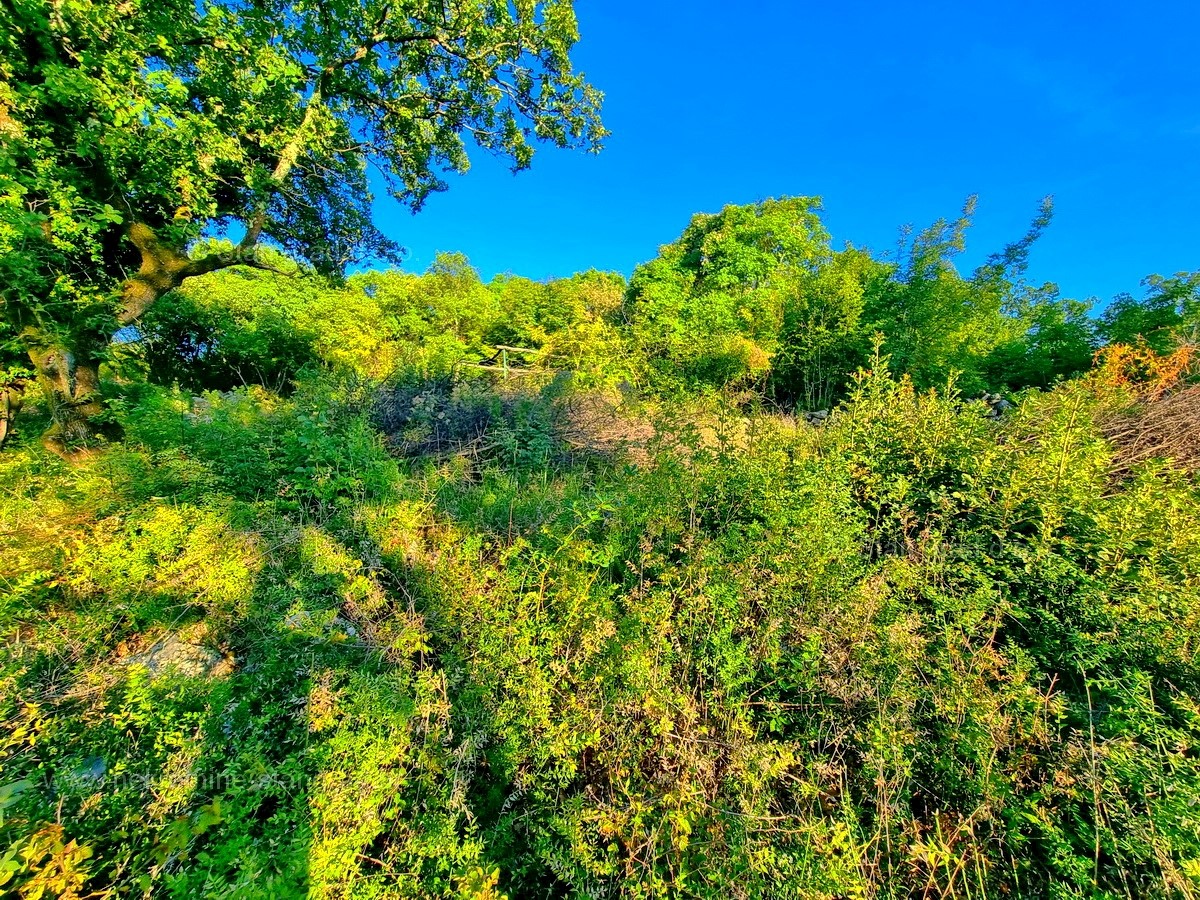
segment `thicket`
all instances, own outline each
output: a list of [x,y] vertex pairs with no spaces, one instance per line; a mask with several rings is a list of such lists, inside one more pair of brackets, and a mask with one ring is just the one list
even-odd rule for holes
[[1200,321],[1200,274],[1148,278],[1144,297],[1119,296],[1102,314],[1027,279],[1027,256],[1052,213],[1044,204],[1027,232],[968,272],[960,269],[973,210],[904,237],[893,254],[832,245],[813,197],[772,200],[700,216],[629,279],[600,271],[542,283],[508,275],[485,283],[462,255],[441,255],[426,273],[346,270],[399,261],[401,250],[372,223],[373,186],[414,210],[469,164],[469,144],[525,169],[539,144],[598,151],[602,95],[572,63],[579,32],[571,0],[321,0],[10,1],[0,7],[0,894],[25,900],[98,898],[909,897],[1186,898],[1200,894],[1198,392],[1193,351]]
[[[235,269],[190,282],[155,306],[113,351],[104,371],[109,411],[123,439],[70,464],[37,443],[46,409],[33,396],[0,463],[4,651],[0,673],[0,890],[17,896],[320,897],[1193,897],[1200,893],[1200,527],[1195,454],[1166,438],[1198,410],[1187,341],[1197,322],[1197,277],[1150,280],[1145,300],[1121,299],[1099,318],[1020,277],[1032,232],[965,278],[952,268],[967,222],[943,223],[911,239],[898,260],[829,247],[811,200],[787,200],[702,216],[630,280],[596,271],[546,284],[508,276],[485,284],[462,256],[443,255],[426,274],[367,272],[340,282]],[[1010,412],[975,398],[982,389],[1009,391]],[[820,428],[793,414],[819,406],[835,410]]]

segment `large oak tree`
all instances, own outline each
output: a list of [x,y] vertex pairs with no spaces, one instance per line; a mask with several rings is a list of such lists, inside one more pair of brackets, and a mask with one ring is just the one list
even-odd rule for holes
[[[187,278],[235,265],[265,265],[256,248],[266,240],[323,272],[337,273],[358,260],[395,258],[400,250],[372,224],[369,171],[375,170],[396,200],[415,209],[445,185],[443,174],[467,170],[470,142],[508,159],[516,170],[530,165],[536,141],[595,150],[605,134],[599,120],[600,94],[571,66],[570,53],[579,36],[571,0],[17,0],[0,0],[0,285],[5,406],[0,442],[23,374],[40,379],[54,409],[55,425],[46,439],[61,451],[86,440],[103,410],[98,372],[113,335]],[[223,244],[196,241],[215,230],[234,236]]]

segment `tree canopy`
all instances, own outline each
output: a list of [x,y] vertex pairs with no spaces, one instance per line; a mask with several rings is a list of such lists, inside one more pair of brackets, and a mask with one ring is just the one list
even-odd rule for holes
[[[605,134],[599,119],[601,96],[572,66],[569,53],[579,37],[571,1],[527,2],[395,0],[148,2],[14,0],[0,7],[0,278],[10,367],[16,351],[26,354],[60,401],[60,427],[98,414],[98,366],[109,337],[189,277],[234,265],[265,265],[255,248],[264,239],[327,274],[366,259],[395,260],[401,250],[371,222],[372,189],[377,183],[403,204],[418,209],[431,192],[445,189],[444,173],[467,171],[469,142],[508,160],[516,170],[530,165],[536,142],[596,150]],[[188,253],[196,238],[215,229],[236,239]]]
[[662,247],[658,257],[633,272],[625,312],[634,345],[657,371],[659,384],[765,387],[774,399],[808,409],[829,408],[845,396],[856,370],[867,363],[878,336],[894,367],[921,388],[942,387],[952,377],[967,391],[1045,386],[1089,367],[1096,344],[1095,324],[1086,316],[1091,304],[1060,297],[1054,284],[1032,285],[1025,279],[1030,250],[1052,219],[1052,203],[1045,199],[1024,235],[992,254],[967,275],[954,265],[966,248],[966,236],[974,217],[975,199],[969,197],[959,218],[938,220],[920,231],[905,230],[896,253],[879,254],[851,245],[835,251],[819,217],[819,198],[777,198],[695,217],[677,241]]

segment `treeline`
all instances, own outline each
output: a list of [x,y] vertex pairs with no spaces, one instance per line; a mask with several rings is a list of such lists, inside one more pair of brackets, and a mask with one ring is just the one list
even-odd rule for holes
[[344,282],[332,282],[298,271],[292,276],[252,270],[225,271],[169,295],[144,318],[136,332],[138,355],[152,379],[167,384],[175,382],[194,390],[223,389],[253,384],[285,389],[303,370],[326,368],[382,380],[397,374],[427,376],[447,374],[464,362],[477,362],[493,355],[495,345],[511,345],[534,351],[530,360],[545,367],[574,369],[584,376],[620,370],[628,350],[616,323],[626,286],[621,275],[591,272],[544,284],[508,275],[486,284],[462,254],[440,254],[423,276],[392,270],[353,275]]
[[496,345],[533,350],[513,361],[572,371],[586,381],[623,380],[656,394],[712,390],[745,391],[787,408],[828,409],[845,397],[853,374],[867,363],[878,342],[896,372],[909,375],[918,388],[943,387],[952,376],[965,394],[1044,388],[1089,369],[1100,346],[1143,343],[1161,353],[1200,330],[1200,273],[1148,277],[1142,298],[1121,294],[1097,314],[1092,301],[1062,297],[1054,284],[1033,285],[1025,277],[1030,250],[1051,220],[1046,204],[1025,234],[964,275],[954,265],[965,248],[974,205],[969,201],[961,217],[906,235],[898,251],[882,256],[851,246],[835,251],[819,217],[819,200],[792,197],[696,215],[678,240],[662,247],[657,258],[638,267],[628,283],[620,274],[594,271],[542,283],[507,274],[485,283],[463,254],[441,254],[422,276],[397,270],[365,272],[333,284],[278,258],[277,267],[295,269],[291,276],[249,269],[228,270],[189,283],[149,311],[139,326],[150,377],[202,391],[255,383],[283,389],[306,367],[325,366],[383,379],[400,372],[433,374],[494,357]]

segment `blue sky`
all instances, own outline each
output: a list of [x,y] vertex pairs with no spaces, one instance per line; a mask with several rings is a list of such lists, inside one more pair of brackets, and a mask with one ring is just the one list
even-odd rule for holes
[[456,178],[415,217],[389,200],[379,200],[377,221],[410,252],[407,268],[422,270],[439,250],[463,251],[487,278],[505,270],[534,278],[568,275],[592,267],[628,272],[680,233],[693,213],[775,196],[814,195],[824,198],[826,224],[838,246],[847,241],[881,251],[894,248],[900,226],[955,216],[967,194],[980,195],[964,269],[1023,233],[1044,195],[1054,194],[1057,219],[1032,254],[1030,279],[1057,282],[1066,296],[1109,298],[1122,290],[1136,293],[1144,275],[1200,268],[1200,4],[1177,0],[1140,6],[1131,2],[949,3],[648,2],[576,0],[582,36],[575,62],[606,95],[604,121],[613,134],[597,157],[544,147],[528,171],[513,176],[502,164],[476,151],[471,173]]

